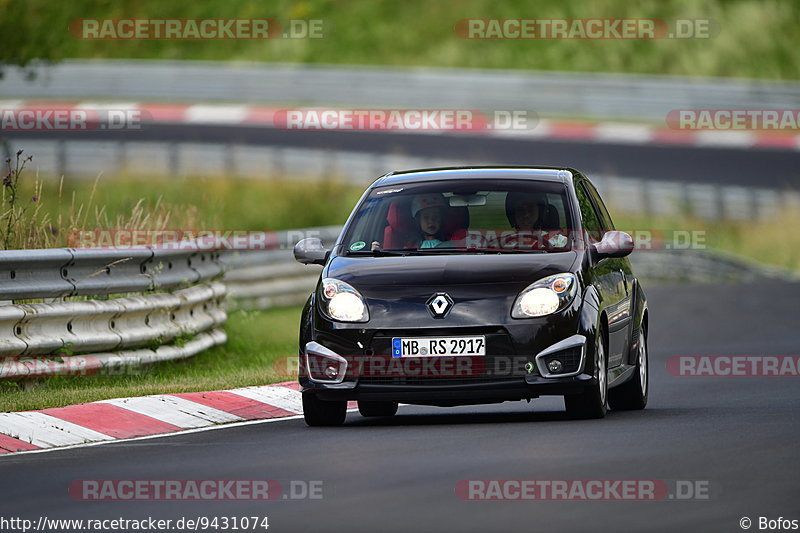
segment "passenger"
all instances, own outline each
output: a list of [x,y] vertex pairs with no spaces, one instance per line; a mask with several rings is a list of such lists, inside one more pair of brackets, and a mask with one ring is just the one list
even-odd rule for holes
[[442,234],[445,204],[444,197],[440,194],[425,194],[414,197],[412,201],[411,208],[412,214],[420,230],[420,236],[418,248],[434,248],[443,242],[443,236]]

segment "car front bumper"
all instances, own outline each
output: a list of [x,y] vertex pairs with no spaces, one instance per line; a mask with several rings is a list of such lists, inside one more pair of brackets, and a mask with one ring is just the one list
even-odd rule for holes
[[[551,344],[533,355],[506,354],[489,356],[484,360],[473,358],[480,362],[479,370],[465,373],[435,373],[406,372],[409,367],[397,366],[401,370],[379,374],[364,371],[363,362],[383,360],[380,368],[386,369],[386,360],[390,364],[399,360],[385,354],[377,355],[372,354],[356,357],[341,355],[317,341],[306,342],[301,358],[299,379],[302,390],[316,394],[320,399],[333,401],[350,400],[389,401],[437,405],[458,405],[488,403],[536,398],[540,396],[578,394],[596,381],[587,362],[588,353],[586,336],[576,334]],[[555,357],[567,355],[580,360],[556,375],[548,369],[547,362]],[[326,365],[336,369],[336,377],[326,376],[322,371]],[[488,366],[503,361],[504,371],[500,372]],[[534,363],[525,367],[524,362]],[[400,358],[410,363],[409,358]],[[426,358],[429,364],[432,358]]]

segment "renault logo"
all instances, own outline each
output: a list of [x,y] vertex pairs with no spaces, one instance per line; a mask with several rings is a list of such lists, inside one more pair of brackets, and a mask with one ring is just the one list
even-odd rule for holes
[[450,296],[443,292],[436,293],[427,301],[427,305],[434,319],[435,318],[444,318],[453,306],[453,301]]

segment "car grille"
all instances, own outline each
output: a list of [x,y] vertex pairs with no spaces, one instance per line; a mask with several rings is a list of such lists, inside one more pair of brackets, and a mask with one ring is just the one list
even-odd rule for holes
[[520,376],[492,377],[453,377],[445,378],[423,377],[401,377],[396,376],[388,377],[367,376],[359,378],[358,383],[362,385],[410,386],[437,386],[478,384],[483,383],[493,383],[506,384],[514,382],[524,383],[524,378]]

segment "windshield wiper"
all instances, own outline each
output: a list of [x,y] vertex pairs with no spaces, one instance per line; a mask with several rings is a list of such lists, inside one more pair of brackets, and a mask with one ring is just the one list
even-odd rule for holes
[[367,250],[347,251],[346,254],[348,256],[371,256],[375,257],[390,256],[406,256],[417,251],[415,250],[387,250],[378,249],[374,250]]
[[482,254],[487,253],[483,250],[464,249],[454,248],[422,248],[414,250],[420,255],[433,254]]
[[496,250],[487,251],[487,253],[506,254],[533,254],[546,253],[548,250],[540,249],[494,249]]
[[428,248],[416,250],[423,254],[479,254],[483,255],[496,254],[523,254],[544,253],[548,250],[538,249],[485,249],[477,248],[473,249],[453,248]]

